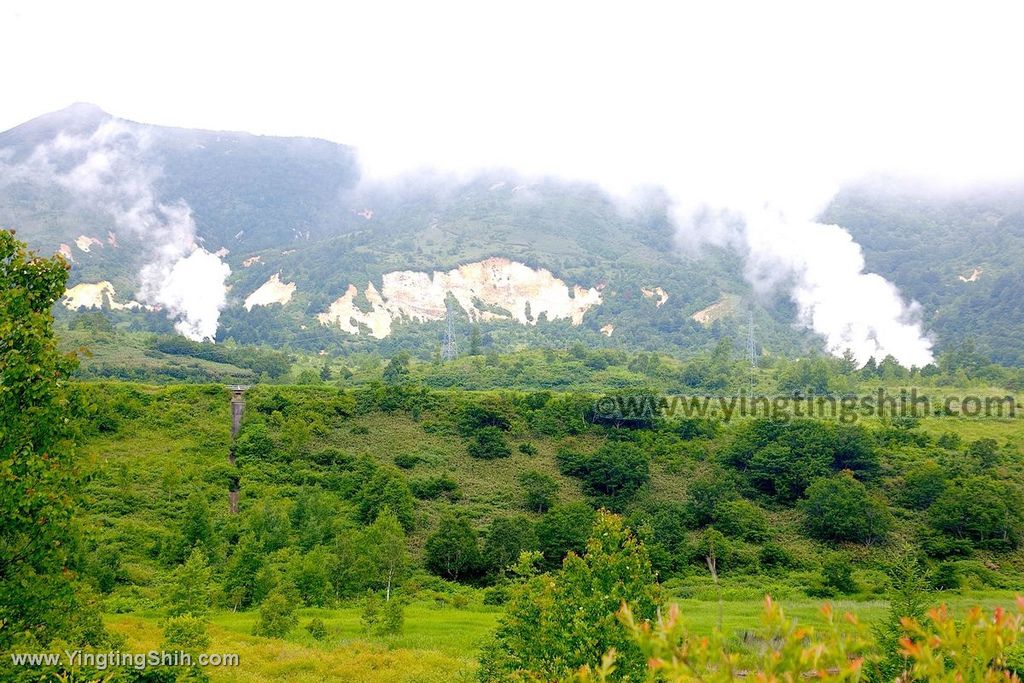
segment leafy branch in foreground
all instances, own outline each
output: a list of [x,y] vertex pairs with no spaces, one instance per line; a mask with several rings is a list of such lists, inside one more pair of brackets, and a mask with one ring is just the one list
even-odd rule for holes
[[[692,635],[683,626],[677,604],[653,623],[635,619],[627,604],[620,609],[619,618],[633,643],[640,649],[647,661],[646,680],[668,683],[718,683],[737,679],[770,682],[812,679],[837,682],[862,680],[877,655],[855,616],[847,613],[840,620],[828,603],[821,608],[825,623],[821,630],[801,625],[784,617],[782,609],[769,598],[765,598],[764,631],[752,645],[731,646],[719,631],[709,637]],[[904,619],[903,626],[907,633],[901,642],[903,654],[909,662],[909,673],[894,680],[1010,683],[1021,680],[1012,658],[1015,644],[1024,641],[1024,598],[1017,598],[1018,614],[1011,615],[999,607],[990,616],[976,606],[961,620],[956,620],[944,606],[930,611],[925,620]],[[597,666],[585,666],[565,681],[593,683],[619,680],[616,650],[610,649]]]

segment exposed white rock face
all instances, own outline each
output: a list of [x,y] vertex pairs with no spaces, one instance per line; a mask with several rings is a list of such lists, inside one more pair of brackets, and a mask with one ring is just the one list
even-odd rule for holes
[[66,260],[70,262],[74,261],[71,249],[69,245],[65,243],[61,243],[57,252],[62,255]]
[[82,251],[86,253],[90,252],[92,246],[95,245],[102,246],[103,244],[100,240],[94,237],[90,237],[85,235],[80,235],[75,241],[76,246]]
[[614,325],[609,323],[605,325],[600,328],[600,332],[607,337],[609,337],[613,334],[614,330]]
[[247,268],[251,266],[260,262],[262,257],[258,255],[245,259],[242,266]]
[[323,325],[337,324],[343,331],[359,335],[360,324],[366,326],[374,338],[388,337],[395,320],[419,321],[442,320],[446,314],[446,298],[451,294],[472,320],[514,320],[522,324],[536,324],[542,315],[548,320],[569,320],[574,327],[581,323],[586,312],[602,302],[599,288],[570,287],[546,269],[533,269],[521,263],[504,258],[496,257],[468,264],[446,272],[394,271],[383,275],[381,291],[369,282],[364,292],[371,310],[365,311],[354,304],[358,289],[353,285],[318,318]]
[[645,298],[651,299],[655,299],[655,304],[658,309],[669,299],[667,292],[659,286],[660,287],[646,288],[641,288],[641,292]]
[[70,310],[89,309],[100,309],[106,304],[113,310],[128,310],[142,308],[142,304],[133,300],[123,303],[117,302],[115,289],[108,280],[95,283],[80,283],[66,290],[62,304]]
[[705,326],[712,324],[716,320],[726,317],[733,313],[736,303],[736,298],[727,294],[723,299],[691,315],[691,319]]
[[248,296],[244,303],[245,310],[250,311],[255,306],[264,306],[276,303],[284,305],[290,300],[296,289],[295,283],[283,283],[280,279],[280,273],[275,273],[266,282]]
[[966,276],[962,275],[958,275],[958,280],[965,283],[969,283],[978,281],[983,273],[983,269],[975,267],[972,271],[970,275]]

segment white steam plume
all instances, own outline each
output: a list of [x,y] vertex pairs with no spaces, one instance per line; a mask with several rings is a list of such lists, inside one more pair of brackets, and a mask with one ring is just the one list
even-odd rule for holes
[[866,273],[862,250],[847,231],[836,225],[821,224],[814,220],[815,213],[804,213],[796,207],[783,207],[771,202],[757,202],[749,204],[732,203],[728,209],[677,207],[676,218],[683,244],[707,243],[730,248],[745,257],[745,277],[757,291],[763,293],[785,286],[797,307],[800,323],[822,335],[828,352],[839,355],[850,349],[860,365],[872,357],[880,360],[890,354],[905,366],[922,366],[932,362],[931,341],[921,333],[921,307],[915,302],[905,304],[895,286],[877,274]]
[[139,272],[140,284],[137,297],[141,302],[164,309],[179,333],[193,340],[215,339],[220,312],[226,304],[226,280],[230,273],[229,266],[197,244],[196,229],[191,210],[184,201],[166,205],[155,198],[154,183],[160,172],[143,158],[150,145],[150,133],[145,127],[112,119],[104,122],[91,135],[58,134],[53,140],[37,146],[26,165],[31,174],[56,183],[70,192],[73,196],[110,214],[118,230],[126,231],[143,240],[149,250],[146,264]]

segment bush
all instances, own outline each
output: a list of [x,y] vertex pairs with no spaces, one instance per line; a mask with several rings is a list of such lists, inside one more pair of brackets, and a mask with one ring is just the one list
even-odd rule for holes
[[532,443],[523,442],[518,445],[518,451],[523,454],[529,456],[535,456],[538,452],[536,447]]
[[849,558],[841,553],[833,553],[822,563],[821,576],[823,585],[841,594],[851,594],[857,591],[857,585],[853,578],[853,567]]
[[314,618],[305,625],[305,629],[316,641],[324,640],[328,634],[327,628],[322,620],[318,618]]
[[367,595],[364,601],[361,616],[361,622],[364,633],[376,635],[398,635],[404,630],[404,607],[396,597],[385,601],[379,594],[371,591]]
[[507,443],[504,433],[498,427],[482,427],[476,434],[474,440],[467,446],[468,454],[473,458],[488,460],[509,457],[511,454],[511,450]]
[[929,514],[933,527],[955,538],[967,538],[982,546],[997,548],[1012,548],[1017,546],[1024,531],[1024,504],[1019,491],[1009,484],[986,477],[972,477],[958,481],[951,485],[940,495],[929,509]]
[[947,483],[947,477],[946,472],[939,464],[932,460],[928,460],[917,465],[910,469],[903,478],[902,499],[906,506],[912,509],[921,510],[928,508],[945,490]]
[[164,626],[164,646],[168,649],[176,648],[191,651],[198,651],[203,650],[209,645],[210,641],[205,622],[200,618],[190,614],[182,614],[168,618]]
[[359,518],[365,524],[372,523],[384,508],[389,508],[397,517],[406,531],[412,530],[414,505],[413,496],[403,476],[397,470],[386,468],[379,468],[362,488],[358,496]]
[[715,510],[715,527],[727,535],[748,541],[758,543],[766,541],[769,536],[769,527],[768,520],[763,510],[751,502],[741,499],[723,502]]
[[461,492],[460,488],[455,480],[447,476],[442,476],[420,479],[410,481],[409,486],[412,493],[417,499],[426,500],[432,500],[444,496],[450,501],[455,501],[461,498]]
[[451,580],[471,578],[479,572],[482,562],[476,533],[466,518],[450,516],[442,520],[437,530],[426,541],[425,548],[424,563],[428,570],[438,575]]
[[872,498],[868,493],[865,486],[848,472],[836,476],[818,479],[808,487],[806,500],[802,502],[806,527],[811,535],[822,540],[866,542],[877,540],[885,535],[891,524],[891,518],[883,503]]
[[522,487],[524,498],[524,504],[527,510],[534,512],[545,512],[551,507],[558,491],[558,484],[554,478],[546,474],[532,470],[519,474],[518,481]]
[[627,442],[608,442],[591,455],[578,454],[565,450],[560,451],[556,457],[559,467],[563,474],[580,478],[584,485],[584,491],[589,495],[601,498],[603,502],[614,508],[621,508],[628,500],[634,494],[647,483],[650,475],[648,458],[637,445]]
[[951,562],[944,562],[937,565],[930,576],[930,585],[937,590],[958,590],[961,586],[961,579],[959,570],[956,564]]
[[298,621],[294,611],[295,607],[291,600],[282,592],[274,589],[263,602],[260,607],[258,620],[253,631],[254,635],[267,637],[282,638],[296,626]]
[[403,469],[411,469],[422,460],[417,454],[403,453],[395,456],[394,461],[395,465]]

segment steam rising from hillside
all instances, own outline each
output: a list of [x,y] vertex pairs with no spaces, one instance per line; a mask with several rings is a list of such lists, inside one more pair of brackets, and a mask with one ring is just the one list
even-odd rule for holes
[[836,225],[824,225],[813,220],[814,214],[803,215],[793,207],[784,207],[767,201],[748,205],[736,203],[726,209],[677,207],[676,216],[683,244],[711,244],[732,249],[745,258],[745,276],[757,292],[764,293],[786,286],[790,297],[797,306],[800,323],[822,335],[828,352],[839,355],[850,349],[861,365],[873,356],[879,360],[890,354],[906,366],[922,366],[932,361],[931,342],[922,334],[920,322],[921,310],[916,301],[906,305],[895,286],[877,274],[867,273],[861,248],[847,231]]
[[214,339],[220,313],[226,303],[226,279],[230,273],[229,266],[197,244],[196,227],[189,206],[183,201],[165,205],[156,199],[153,187],[160,171],[142,160],[150,142],[149,133],[145,127],[109,118],[88,134],[58,134],[53,140],[39,145],[20,171],[39,181],[57,183],[77,199],[112,216],[118,230],[127,232],[141,239],[148,249],[146,265],[139,272],[140,284],[137,297],[141,302],[164,309],[179,333],[193,340]]

